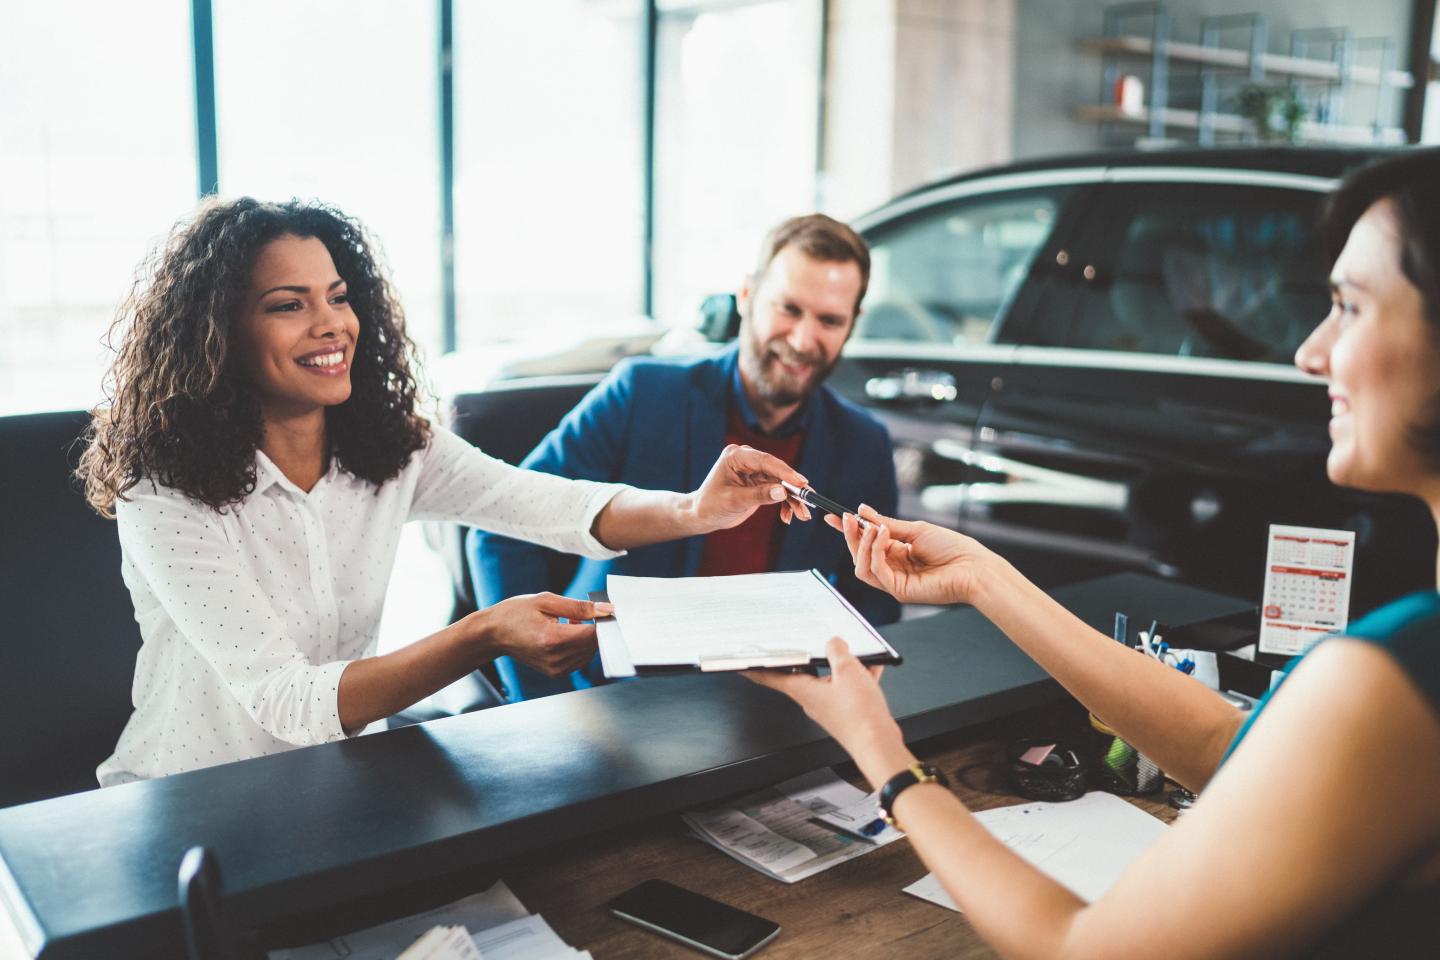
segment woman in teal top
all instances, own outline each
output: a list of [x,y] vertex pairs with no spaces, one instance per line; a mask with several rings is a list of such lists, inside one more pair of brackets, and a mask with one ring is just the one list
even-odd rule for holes
[[[893,795],[893,814],[931,870],[981,934],[1006,957],[1127,957],[1440,956],[1440,595],[1409,596],[1354,624],[1347,637],[1325,640],[1302,660],[1242,731],[1242,715],[1213,691],[1087,627],[977,541],[939,527],[885,518],[861,508],[872,524],[862,529],[851,515],[842,522],[859,577],[909,603],[971,602],[1090,709],[1184,785],[1203,794],[1197,804],[1129,867],[1110,891],[1089,905],[1018,857],[986,831],[944,786],[903,772],[917,764],[888,711],[877,678],[833,639],[829,678],[757,673],[753,678],[794,698],[847,749],[871,784],[912,784]],[[1399,153],[1348,178],[1331,199],[1326,226],[1334,256],[1331,311],[1297,352],[1296,365],[1329,383],[1331,403],[1329,477],[1347,487],[1420,496],[1440,523],[1440,149]]]

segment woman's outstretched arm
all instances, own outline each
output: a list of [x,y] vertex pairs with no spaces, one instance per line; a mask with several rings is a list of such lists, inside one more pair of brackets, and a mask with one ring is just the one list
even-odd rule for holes
[[612,612],[611,604],[577,600],[549,593],[515,596],[469,615],[427,637],[386,654],[349,661],[340,677],[337,694],[340,723],[348,734],[406,708],[500,656],[510,656],[549,676],[561,676],[585,666],[596,652],[595,624],[583,622]]
[[1208,781],[1242,722],[1242,715],[1223,698],[1189,676],[1114,641],[1085,624],[1019,573],[1012,565],[970,537],[929,524],[894,520],[861,508],[870,522],[863,530],[851,515],[840,525],[855,561],[856,576],[909,602],[973,604],[1086,707],[1185,786],[1198,791]]
[[[1006,958],[1180,958],[1283,957],[1303,952],[1360,905],[1392,883],[1436,882],[1440,863],[1440,720],[1391,657],[1369,644],[1336,641],[1306,659],[1196,805],[1129,867],[1107,894],[1089,906],[994,839],[952,793],[933,783],[911,787],[898,796],[893,812],[923,860],[978,931]],[[873,672],[869,672],[833,640],[829,678],[761,672],[749,676],[792,697],[849,751],[867,780],[877,787],[914,761],[890,715]]]
[[804,486],[805,478],[778,458],[750,447],[731,444],[724,449],[699,488],[691,493],[645,490],[626,487],[613,497],[597,516],[591,529],[596,539],[610,549],[621,550],[708,533],[739,525],[757,510],[778,506],[786,523],[792,514],[809,519],[808,510],[788,499],[781,481]]

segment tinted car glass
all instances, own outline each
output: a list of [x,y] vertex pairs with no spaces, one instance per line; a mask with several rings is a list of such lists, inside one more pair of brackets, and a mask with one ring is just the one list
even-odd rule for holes
[[857,324],[855,337],[864,340],[915,341],[960,345],[990,342],[994,324],[1028,272],[1035,253],[1050,238],[1066,188],[1011,193],[961,200],[919,213],[867,234],[872,248],[872,274],[864,311]]
[[1088,265],[1072,280],[1077,294],[1073,313],[1038,319],[1031,342],[1052,346],[1280,363],[1289,363],[1297,347],[1329,309],[1327,273],[1316,222],[1322,196],[1312,191],[1211,184],[1121,184],[1107,186],[1107,219],[1093,225],[1089,239],[1076,242],[1076,259]]

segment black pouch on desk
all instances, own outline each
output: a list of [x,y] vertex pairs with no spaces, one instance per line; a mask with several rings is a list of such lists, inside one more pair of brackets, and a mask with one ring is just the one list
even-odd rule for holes
[[[1087,781],[1088,767],[1083,752],[1069,743],[1049,738],[1027,738],[1007,743],[1005,750],[1007,769],[1013,787],[1017,794],[1028,799],[1055,802],[1075,800],[1084,794]],[[1031,763],[1021,758],[1034,747],[1053,746],[1041,763]]]

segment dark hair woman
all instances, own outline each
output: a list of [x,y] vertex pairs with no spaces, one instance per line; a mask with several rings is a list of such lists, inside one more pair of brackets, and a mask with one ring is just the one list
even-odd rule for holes
[[594,654],[596,605],[547,594],[511,598],[388,655],[374,656],[381,609],[401,527],[408,520],[449,519],[592,557],[733,526],[765,504],[790,512],[780,480],[804,483],[785,463],[746,447],[728,447],[697,491],[685,495],[569,480],[506,466],[417,415],[412,350],[400,311],[360,225],[328,206],[301,202],[277,203],[208,200],[157,252],[116,321],[120,345],[109,379],[110,404],[97,410],[80,471],[94,508],[117,519],[125,574],[144,642],[136,666],[133,713],[113,754],[97,771],[104,786],[346,737],[413,703],[503,653],[553,675],[577,668]]
[[[1316,646],[1247,720],[1216,693],[1152,658],[1137,655],[1086,626],[974,539],[926,524],[866,515],[877,523],[862,530],[849,515],[842,523],[860,577],[908,602],[971,602],[1092,711],[1184,785],[1205,792],[1196,806],[1132,865],[1105,896],[1088,905],[994,840],[950,792],[910,775],[891,808],[926,863],[982,935],[1007,957],[1127,957],[1434,956],[1440,926],[1440,594],[1428,591],[1397,600]],[[1295,355],[1298,367],[1329,382],[1332,407],[1329,477],[1346,486],[1418,496],[1440,520],[1440,150],[1401,153],[1355,174],[1334,194],[1326,225],[1335,245],[1332,310]],[[754,675],[757,681],[787,693],[838,739],[877,787],[916,764],[887,708],[875,676],[832,640],[830,678]]]

